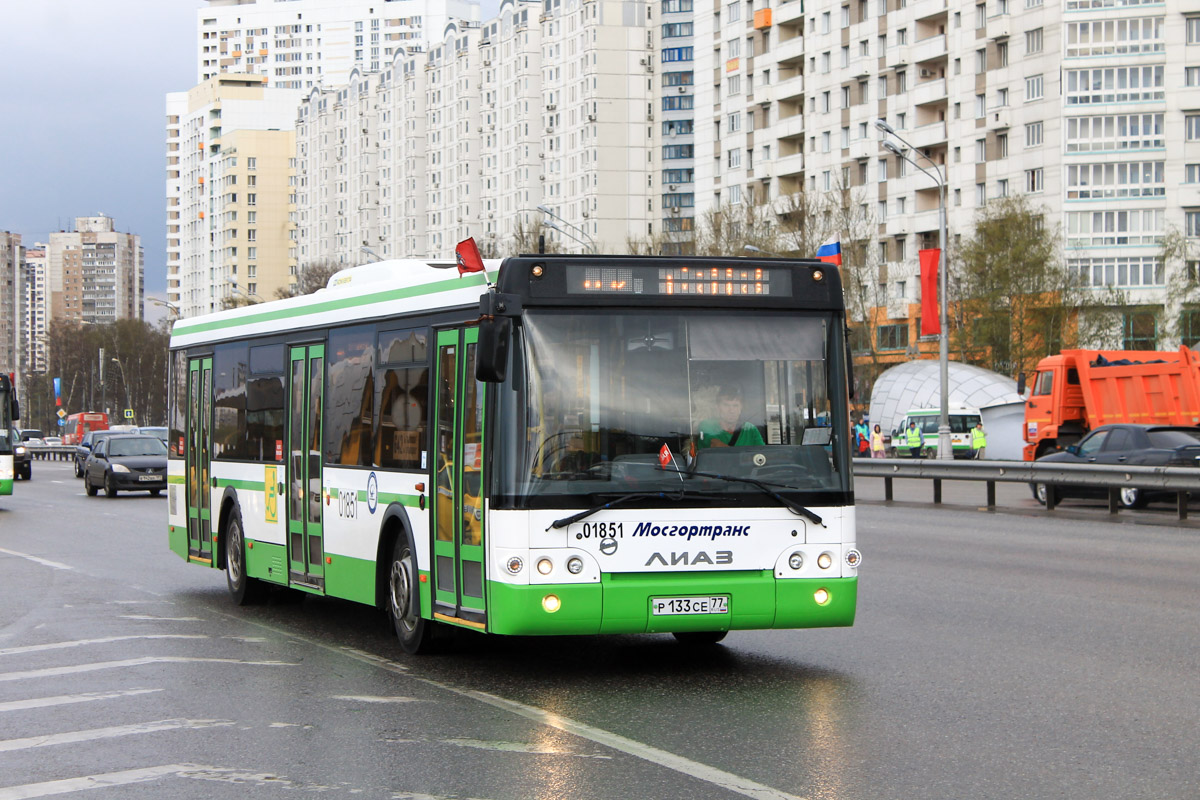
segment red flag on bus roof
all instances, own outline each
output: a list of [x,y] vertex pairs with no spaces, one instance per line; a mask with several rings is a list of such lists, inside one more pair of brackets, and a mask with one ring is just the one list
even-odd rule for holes
[[473,238],[469,238],[457,244],[455,249],[457,265],[460,276],[466,273],[483,272],[485,268],[478,248]]

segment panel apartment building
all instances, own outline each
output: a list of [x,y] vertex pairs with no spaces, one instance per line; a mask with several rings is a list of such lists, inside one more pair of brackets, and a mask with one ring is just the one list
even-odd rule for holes
[[108,324],[120,319],[142,319],[144,303],[144,257],[140,235],[118,231],[111,216],[75,217],[74,231],[51,232],[46,250],[46,269],[51,319],[76,321],[82,324]]
[[481,24],[466,22],[448,24],[445,39],[428,50],[402,53],[380,75],[354,75],[349,85],[311,94],[300,110],[297,124],[300,215],[300,261],[360,262],[364,245],[384,257],[451,257],[455,243],[472,235],[487,252],[508,253],[518,228],[568,250],[624,251],[627,239],[654,234],[656,149],[653,21],[651,4],[620,2],[505,2],[498,17]]
[[0,230],[0,373],[12,373],[20,371],[19,355],[21,351],[22,335],[21,317],[23,308],[21,287],[22,283],[22,247],[20,234]]

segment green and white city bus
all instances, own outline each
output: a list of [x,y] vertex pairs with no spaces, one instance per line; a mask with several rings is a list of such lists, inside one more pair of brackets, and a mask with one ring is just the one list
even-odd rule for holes
[[[441,626],[519,635],[669,632],[688,642],[717,642],[728,630],[847,626],[855,620],[858,562],[850,465],[846,323],[837,268],[814,260],[544,255],[508,258],[462,276],[451,262],[387,261],[343,270],[316,294],[233,309],[176,322],[172,335],[169,488],[169,546],[187,561],[223,570],[236,602],[247,603],[271,584],[387,608],[405,651],[418,653]],[[716,426],[731,409],[740,413],[722,440]]]
[[16,445],[13,435],[13,422],[19,418],[19,410],[10,375],[0,374],[0,495],[11,495],[15,478],[14,469],[14,449]]

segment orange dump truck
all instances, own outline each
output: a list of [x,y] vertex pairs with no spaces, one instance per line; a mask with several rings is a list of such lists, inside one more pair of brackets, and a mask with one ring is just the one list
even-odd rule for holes
[[1028,461],[1077,441],[1092,428],[1109,423],[1130,423],[1200,425],[1200,354],[1182,346],[1177,352],[1070,350],[1040,360],[1026,405],[1023,458]]

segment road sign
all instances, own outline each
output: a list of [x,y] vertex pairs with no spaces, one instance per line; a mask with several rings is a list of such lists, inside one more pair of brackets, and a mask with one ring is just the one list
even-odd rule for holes
[[124,409],[124,418],[130,420],[134,419],[134,413],[133,409]]
[[62,408],[58,409],[57,414],[61,421],[67,414]]

